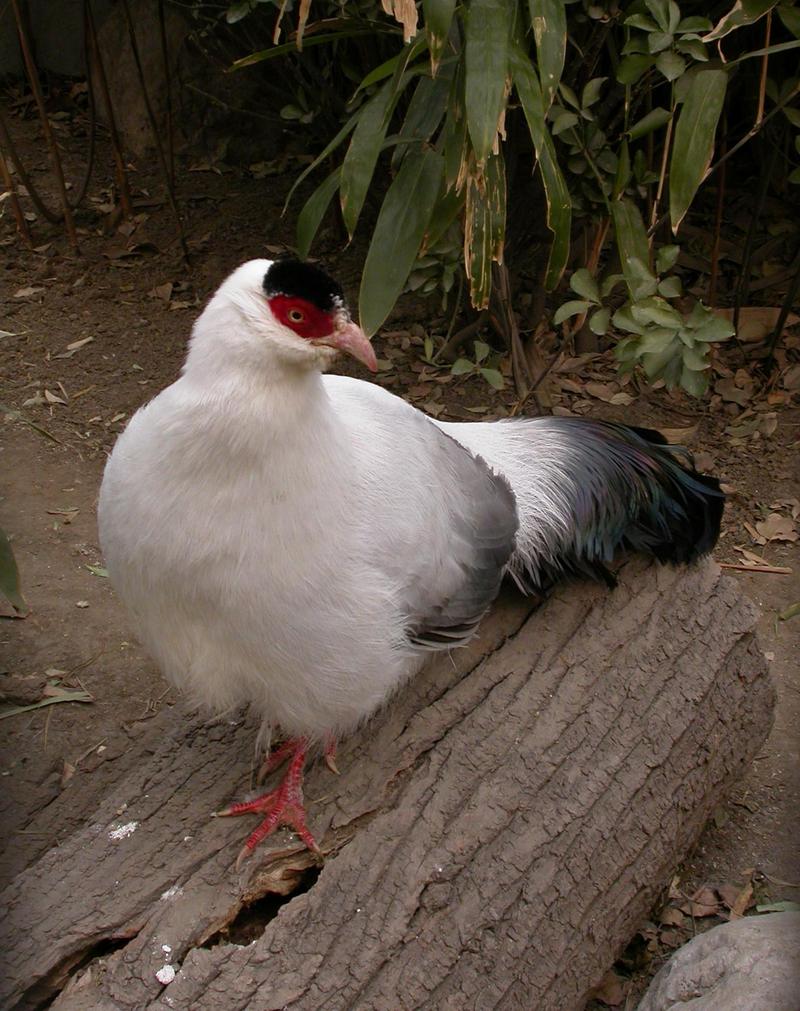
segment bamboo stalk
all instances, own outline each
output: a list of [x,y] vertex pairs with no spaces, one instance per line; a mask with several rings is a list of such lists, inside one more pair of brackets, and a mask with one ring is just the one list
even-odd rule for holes
[[29,81],[39,114],[43,132],[48,146],[53,169],[56,179],[63,212],[63,219],[70,244],[74,249],[78,249],[77,233],[68,199],[61,160],[57,144],[48,119],[37,70],[32,55],[20,5],[19,0],[10,0],[14,11],[21,49]]
[[2,151],[0,149],[0,176],[2,176],[3,182],[9,192],[9,197],[17,228],[18,233],[28,246],[32,248],[33,242],[24,213],[20,204],[16,186]]
[[123,217],[130,217],[133,212],[132,202],[120,139],[118,132],[103,60],[98,41],[91,0],[85,0],[85,8],[87,32],[87,55],[91,54],[93,64],[97,71],[97,79],[106,111],[115,164],[115,175]]
[[152,131],[160,165],[164,178],[169,202],[174,214],[178,229],[178,237],[184,259],[188,261],[189,256],[180,211],[178,207],[163,145],[161,141],[160,133],[150,99],[142,66],[129,0],[122,0],[122,6],[127,23],[129,38],[145,107]]

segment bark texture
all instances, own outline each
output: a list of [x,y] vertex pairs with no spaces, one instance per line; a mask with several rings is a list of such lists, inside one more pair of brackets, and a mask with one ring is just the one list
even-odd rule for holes
[[[712,562],[690,570],[664,569],[634,561],[624,567],[614,593],[594,585],[564,585],[534,614],[530,602],[508,594],[485,623],[479,640],[450,656],[439,657],[339,751],[339,778],[317,764],[305,783],[311,828],[328,858],[311,884],[312,858],[282,829],[237,873],[234,859],[252,823],[241,819],[209,820],[208,813],[243,795],[253,763],[252,724],[233,719],[210,725],[171,710],[157,718],[110,795],[81,828],[16,878],[1,898],[0,945],[6,961],[1,1006],[31,1008],[61,991],[53,1006],[63,1011],[165,1007],[180,1009],[376,1009],[578,1009],[639,924],[719,801],[760,747],[770,726],[774,693],[754,637],[755,609]],[[306,873],[305,891],[291,896],[249,943],[231,943],[224,932],[244,908],[269,893],[292,894]]]

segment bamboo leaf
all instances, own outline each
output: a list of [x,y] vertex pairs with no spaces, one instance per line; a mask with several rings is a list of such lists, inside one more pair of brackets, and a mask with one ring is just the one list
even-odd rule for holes
[[452,86],[453,66],[445,66],[435,78],[424,76],[418,82],[411,99],[399,135],[399,142],[393,155],[392,166],[396,170],[409,147],[409,142],[420,141],[427,141],[438,128],[446,111]]
[[551,105],[560,81],[564,66],[567,34],[566,17],[566,6],[562,0],[529,0],[529,14],[534,36],[545,113]]
[[504,107],[510,44],[511,13],[508,4],[502,0],[472,0],[469,6],[466,22],[465,63],[465,100],[468,131],[479,166],[485,163],[494,146],[499,120]]
[[642,280],[642,264],[645,268],[649,262],[649,247],[646,229],[640,211],[630,200],[622,199],[611,204],[616,240],[623,272],[630,291]]
[[[303,42],[304,49],[328,43],[361,36],[374,36],[377,31],[386,34],[399,34],[396,28],[388,26],[379,22],[368,22],[369,27],[364,27],[343,29],[332,32],[304,37]],[[295,40],[278,45],[272,46],[267,49],[257,51],[233,62],[230,70],[238,70],[291,53],[297,53],[297,44]]]
[[423,0],[423,12],[430,54],[432,75],[436,76],[440,60],[445,47],[451,24],[455,7],[455,0]]
[[407,156],[384,198],[367,255],[360,289],[359,306],[361,325],[369,336],[375,333],[391,311],[404,286],[413,266],[439,193],[443,175],[443,158],[430,149],[424,149]]
[[473,306],[481,310],[488,305],[492,285],[491,268],[492,261],[502,262],[506,204],[506,186],[503,154],[491,155],[484,170],[476,165],[468,177],[466,191],[465,236],[465,264],[470,283],[470,295]]
[[572,204],[567,186],[559,165],[553,140],[546,126],[543,97],[538,77],[527,55],[518,47],[514,47],[511,56],[511,66],[514,83],[523,109],[535,149],[547,200],[547,224],[553,236],[544,285],[552,291],[557,285],[565,268],[569,254]]
[[703,37],[703,41],[707,43],[719,40],[736,29],[755,22],[777,5],[778,0],[738,0],[729,12],[723,16],[711,32]]
[[305,204],[299,214],[296,227],[298,255],[303,259],[307,256],[323,217],[339,185],[341,176],[341,168],[337,167],[317,188]]
[[396,90],[393,81],[389,81],[363,106],[341,169],[340,198],[343,217],[348,234],[352,238],[374,171],[386,132]]
[[293,184],[286,198],[284,205],[284,213],[288,206],[292,196],[297,188],[308,176],[315,169],[338,147],[356,126],[358,121],[361,110],[360,109],[350,117],[350,118],[312,163],[303,170]]
[[629,135],[632,140],[638,139],[664,126],[671,119],[671,113],[666,108],[658,107],[650,111],[633,125],[629,131]]
[[676,232],[691,203],[706,173],[712,157],[716,130],[723,105],[728,75],[724,70],[710,69],[698,72],[692,81],[678,119],[670,165],[669,191],[670,199],[670,215],[672,230]]

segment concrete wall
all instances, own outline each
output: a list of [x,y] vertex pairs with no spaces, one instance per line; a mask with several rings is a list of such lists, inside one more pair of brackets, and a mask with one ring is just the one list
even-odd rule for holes
[[[28,0],[28,8],[37,64],[40,70],[71,76],[81,77],[85,74],[83,50],[83,0]],[[0,75],[23,75],[23,66],[13,11],[8,3],[0,17]],[[113,4],[113,0],[93,0],[92,7],[98,27],[102,24]]]

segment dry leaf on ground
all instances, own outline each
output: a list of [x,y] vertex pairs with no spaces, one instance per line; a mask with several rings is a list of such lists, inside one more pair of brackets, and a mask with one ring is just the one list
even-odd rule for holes
[[[781,311],[780,307],[749,306],[740,308],[737,332],[738,340],[746,343],[760,341],[767,337],[773,330],[778,320]],[[733,322],[734,309],[716,309],[714,314]],[[785,329],[800,323],[800,317],[790,312],[785,324]]]
[[797,541],[800,536],[797,532],[792,519],[775,512],[771,512],[766,519],[755,524],[756,529],[760,535],[768,541],[785,541],[792,542]]

